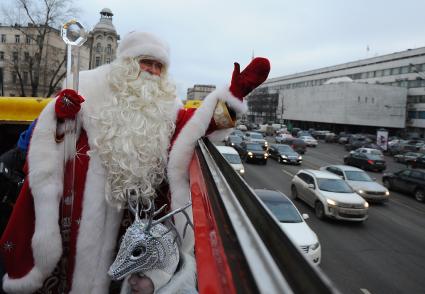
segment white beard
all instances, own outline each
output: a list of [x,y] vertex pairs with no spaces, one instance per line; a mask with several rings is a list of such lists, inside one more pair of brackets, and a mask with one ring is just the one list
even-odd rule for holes
[[124,82],[121,67],[116,70],[112,70],[109,79],[113,93],[112,97],[101,110],[98,120],[99,136],[95,141],[95,147],[106,170],[107,182],[107,188],[106,199],[112,204],[119,207],[126,206],[128,198],[126,190],[137,188],[141,193],[140,197],[155,197],[155,189],[166,179],[166,167],[171,136],[174,132],[176,110],[175,97],[175,88],[169,84],[165,77],[159,77],[143,72],[135,80],[130,77]]

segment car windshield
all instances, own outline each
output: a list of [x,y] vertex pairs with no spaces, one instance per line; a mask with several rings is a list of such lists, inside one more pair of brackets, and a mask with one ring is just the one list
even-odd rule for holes
[[263,136],[261,134],[257,134],[253,133],[250,135],[251,138],[256,139],[263,139]]
[[318,183],[318,188],[323,191],[341,193],[352,193],[352,190],[344,180],[338,179],[331,179],[319,178],[317,179]]
[[241,163],[241,159],[240,159],[239,155],[236,154],[222,153],[223,156],[229,163],[234,164],[239,164]]
[[282,153],[295,153],[293,149],[289,146],[279,146],[278,149],[279,152]]
[[369,176],[368,174],[362,171],[345,171],[346,176],[347,180],[354,181],[360,181],[371,182],[373,181]]
[[242,142],[242,138],[238,136],[232,136],[231,138],[230,136],[230,141],[236,143],[240,143]]
[[301,217],[294,206],[291,203],[282,201],[265,201],[266,206],[268,207],[279,221],[285,223],[298,223],[303,221]]
[[262,145],[258,144],[247,144],[247,148],[248,150],[259,151],[263,151],[263,149]]

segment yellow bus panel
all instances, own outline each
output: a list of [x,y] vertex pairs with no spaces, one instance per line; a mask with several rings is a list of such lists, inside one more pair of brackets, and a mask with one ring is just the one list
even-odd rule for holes
[[42,110],[53,98],[17,97],[0,97],[0,123],[28,123],[32,121],[37,118]]

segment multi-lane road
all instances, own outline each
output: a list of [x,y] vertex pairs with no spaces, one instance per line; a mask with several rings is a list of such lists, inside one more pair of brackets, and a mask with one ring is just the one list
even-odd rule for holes
[[[308,213],[310,217],[307,221],[318,236],[322,247],[322,262],[320,267],[323,271],[335,284],[342,293],[383,293],[387,294],[414,293],[425,293],[425,203],[419,203],[412,197],[395,192],[391,192],[389,203],[381,204],[371,204],[369,211],[369,219],[363,223],[356,223],[317,219],[312,209],[299,200],[293,200],[301,213]],[[270,158],[267,165],[245,164],[246,175],[245,179],[251,187],[256,188],[276,189],[281,191],[293,199],[290,192],[290,183],[293,176],[299,169],[306,168],[316,169],[322,166],[330,164],[343,164],[343,156],[347,154],[341,145],[336,144],[320,143],[317,148],[309,148],[303,157],[304,161],[301,166],[292,166],[279,164]],[[406,167],[401,164],[395,163],[391,157],[386,157],[387,165],[387,171],[397,171]],[[371,173],[371,177],[382,183],[382,173]]]

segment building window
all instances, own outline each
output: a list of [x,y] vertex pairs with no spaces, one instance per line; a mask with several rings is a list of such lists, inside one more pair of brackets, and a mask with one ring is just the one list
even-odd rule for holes
[[111,44],[108,44],[106,49],[106,53],[111,54],[112,52],[112,48]]
[[369,72],[368,73],[368,78],[372,78],[375,77],[375,72],[373,71]]
[[377,74],[374,76],[378,77],[381,77],[383,74],[383,70],[378,70],[374,73]]
[[97,43],[96,48],[96,52],[99,53],[101,52],[101,44],[99,43]]
[[109,64],[110,62],[110,58],[106,58],[106,64]]
[[6,36],[7,35],[3,34],[1,36],[1,43],[6,43]]
[[2,51],[0,51],[0,61],[3,61],[4,59],[4,52]]
[[98,66],[100,66],[100,58],[98,55],[95,59],[95,64],[96,68]]
[[15,43],[20,43],[20,35],[15,35]]
[[17,80],[17,76],[16,72],[12,72],[12,83],[16,84]]
[[13,53],[13,61],[16,62],[18,61],[18,52],[16,51],[14,52]]
[[26,44],[31,44],[31,37],[32,36],[28,35],[26,37]]
[[388,76],[391,75],[391,69],[384,69],[383,74],[384,76]]
[[400,68],[392,68],[392,75],[396,75],[400,74]]
[[425,111],[419,111],[417,112],[418,114],[417,118],[421,119],[425,119]]
[[408,111],[407,115],[409,119],[412,119],[416,118],[416,111]]
[[24,58],[25,62],[28,62],[30,59],[29,52],[24,52]]
[[402,67],[401,68],[401,72],[402,74],[406,74],[409,73],[409,66],[404,66]]

